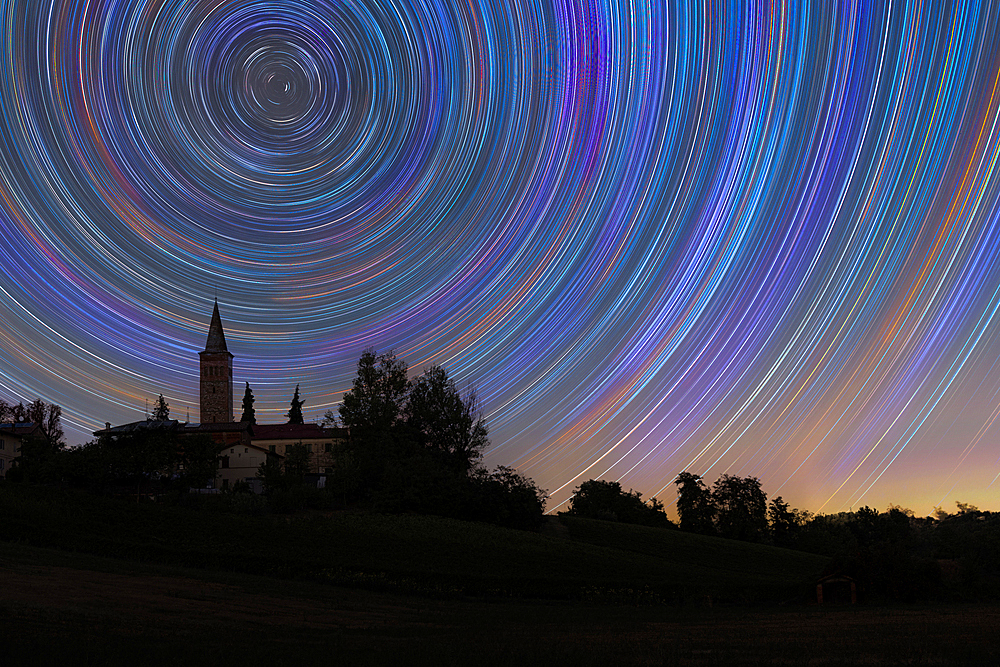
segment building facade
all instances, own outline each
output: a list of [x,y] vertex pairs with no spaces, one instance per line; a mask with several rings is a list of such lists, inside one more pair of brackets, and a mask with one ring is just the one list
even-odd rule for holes
[[323,475],[332,472],[336,445],[347,438],[347,429],[323,427],[317,424],[261,424],[234,421],[233,402],[233,354],[228,350],[217,300],[211,317],[205,349],[199,353],[200,377],[200,423],[182,423],[175,420],[146,420],[113,427],[108,423],[105,429],[93,433],[99,437],[115,437],[143,431],[168,430],[177,436],[182,447],[184,438],[206,434],[219,446],[219,469],[213,488],[218,489],[230,488],[238,482],[246,482],[258,493],[261,487],[256,477],[260,465],[270,458],[282,461],[292,445],[304,445],[308,456],[310,474]]
[[21,423],[0,423],[0,479],[5,478],[10,469],[14,459],[20,456],[20,450],[21,444],[24,439],[41,435],[41,429],[38,424],[31,422]]
[[301,424],[294,424],[254,425],[252,440],[253,444],[273,454],[287,456],[290,447],[298,445],[304,446],[308,455],[309,472],[319,474],[331,474],[334,463],[334,454],[337,444],[344,441],[347,436],[347,430],[340,428],[325,428],[313,423]]

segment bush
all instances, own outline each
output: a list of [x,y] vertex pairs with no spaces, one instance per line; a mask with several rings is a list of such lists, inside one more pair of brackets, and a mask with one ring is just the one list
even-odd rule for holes
[[226,509],[232,513],[251,516],[258,516],[264,514],[268,509],[268,502],[265,497],[251,493],[231,493],[224,496],[224,504]]
[[547,492],[540,488],[529,478],[506,466],[499,466],[491,472],[484,469],[477,469],[469,480],[469,494],[467,498],[466,518],[512,528],[527,529],[537,528],[543,522],[545,501],[548,497]]
[[641,493],[633,491],[624,492],[619,482],[612,482],[601,480],[589,480],[578,487],[571,501],[567,514],[584,517],[655,527],[675,527],[665,514],[663,504],[653,497],[648,504],[641,499]]

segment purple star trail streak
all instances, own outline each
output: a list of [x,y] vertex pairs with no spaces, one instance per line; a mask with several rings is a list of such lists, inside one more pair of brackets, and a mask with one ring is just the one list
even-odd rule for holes
[[198,419],[198,360],[217,293],[238,388],[251,383],[261,422],[281,421],[296,383],[301,385],[307,420],[337,406],[364,348],[393,349],[415,370],[441,363],[460,383],[477,387],[494,441],[486,463],[515,465],[551,492],[556,509],[583,480],[603,477],[672,503],[676,473],[758,475],[766,491],[816,512],[901,502],[922,513],[957,499],[993,508],[1000,477],[1000,190],[1000,17],[999,3],[707,3],[376,0],[0,1],[0,397],[60,403],[71,443],[86,441],[94,428],[141,418],[146,400],[164,394],[175,417]]

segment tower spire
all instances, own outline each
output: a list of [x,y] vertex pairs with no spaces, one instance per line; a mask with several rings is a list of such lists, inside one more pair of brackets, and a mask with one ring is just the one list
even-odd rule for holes
[[205,350],[200,353],[200,393],[201,423],[233,422],[233,400],[232,381],[233,355],[228,351],[220,315],[217,298],[214,304]]
[[228,352],[217,299],[216,298],[211,319],[205,352]]

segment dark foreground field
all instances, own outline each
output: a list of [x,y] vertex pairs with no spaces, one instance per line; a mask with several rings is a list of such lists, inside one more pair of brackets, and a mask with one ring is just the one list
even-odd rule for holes
[[1000,660],[997,631],[1000,626],[1000,610],[995,606],[819,607],[802,605],[764,605],[602,606],[579,602],[484,601],[473,599],[431,599],[286,580],[131,563],[4,543],[0,548],[0,628],[5,664],[286,665],[315,664],[364,665],[826,665],[991,665]]
[[248,514],[220,505],[137,504],[54,490],[0,485],[0,665],[546,665],[882,665],[1000,664],[1000,608],[993,605],[889,606],[810,606],[817,576],[830,564],[828,558],[800,552],[673,531],[567,517],[554,519],[539,533],[433,517],[358,513]]

